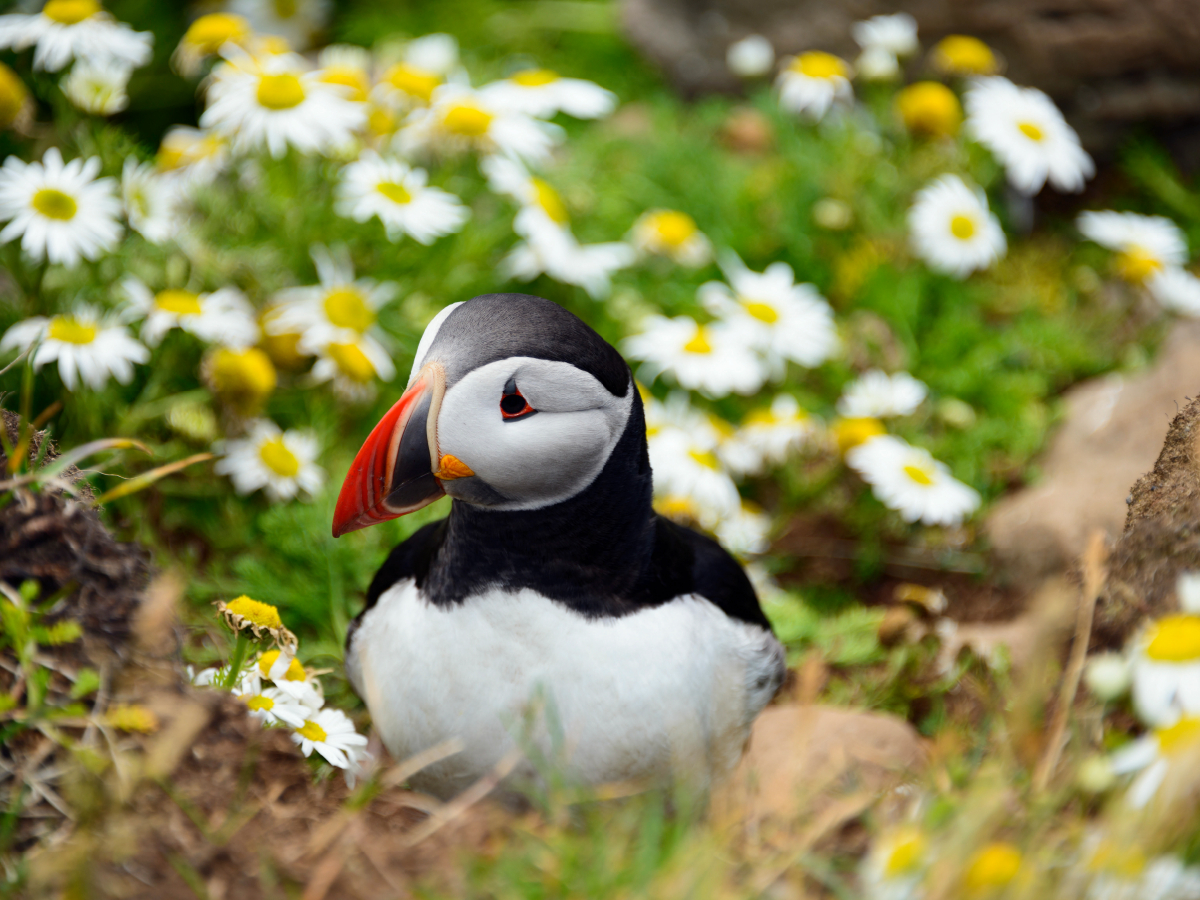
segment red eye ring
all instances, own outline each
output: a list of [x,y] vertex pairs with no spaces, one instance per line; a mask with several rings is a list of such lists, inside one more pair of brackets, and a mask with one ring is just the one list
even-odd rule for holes
[[502,395],[500,402],[501,415],[504,420],[512,420],[526,417],[536,412],[515,386],[511,390],[507,390]]

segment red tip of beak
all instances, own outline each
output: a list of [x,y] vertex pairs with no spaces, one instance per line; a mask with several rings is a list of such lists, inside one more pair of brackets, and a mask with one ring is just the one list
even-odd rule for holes
[[[395,468],[400,441],[413,412],[428,389],[428,378],[421,377],[393,406],[371,432],[356,456],[340,491],[333,519],[332,533],[335,538],[386,520],[396,518],[431,502],[442,494],[439,483],[430,476],[429,480],[437,489],[418,505],[408,505],[397,508],[386,503],[394,485]],[[423,416],[413,425],[420,428],[423,446],[426,423]],[[429,456],[426,450],[424,461],[425,471],[429,472]]]

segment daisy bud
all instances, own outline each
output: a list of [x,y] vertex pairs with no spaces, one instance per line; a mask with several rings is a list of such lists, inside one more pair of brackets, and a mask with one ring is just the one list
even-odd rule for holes
[[61,81],[60,86],[65,95],[76,108],[93,115],[109,116],[122,111],[128,106],[129,100],[126,89],[131,73],[129,68],[110,63],[93,64],[80,61],[75,63],[68,76]]
[[773,47],[770,41],[761,35],[750,35],[730,45],[727,51],[726,61],[729,68],[734,74],[744,78],[760,77],[769,73],[774,64],[775,56]]
[[115,705],[109,708],[105,716],[105,721],[110,726],[130,733],[150,733],[156,731],[159,726],[159,720],[153,711],[142,705],[134,704],[132,705]]
[[907,86],[898,93],[896,99],[896,109],[906,128],[912,133],[930,136],[952,136],[957,133],[962,121],[962,108],[957,96],[946,86],[938,82],[924,81]]
[[1083,761],[1076,773],[1076,784],[1080,790],[1090,794],[1102,794],[1109,790],[1115,783],[1116,775],[1108,758],[1102,755],[1093,755]]
[[1000,69],[996,56],[988,46],[977,38],[961,35],[950,35],[938,42],[933,49],[930,58],[935,69],[944,74],[965,76],[994,74]]
[[240,415],[247,416],[257,411],[267,396],[275,389],[277,382],[276,370],[269,356],[262,350],[255,348],[240,350],[229,348],[217,348],[206,355],[201,367],[202,378],[208,386],[230,404]]
[[851,207],[845,202],[832,198],[823,198],[814,204],[812,215],[815,223],[820,227],[834,231],[844,230],[853,222],[853,213]]
[[20,77],[9,67],[0,62],[0,129],[6,129],[12,126],[27,107],[29,97],[29,93]]
[[1182,611],[1193,615],[1200,614],[1200,572],[1183,572],[1178,576],[1176,588],[1179,605]]
[[1022,854],[1013,844],[1002,842],[997,842],[988,845],[974,854],[967,868],[964,879],[968,894],[982,894],[1009,884],[1016,876],[1022,863]]
[[1131,673],[1128,663],[1121,655],[1113,653],[1102,653],[1094,656],[1089,660],[1084,675],[1085,683],[1092,694],[1104,702],[1111,702],[1123,696],[1129,689],[1131,682]]

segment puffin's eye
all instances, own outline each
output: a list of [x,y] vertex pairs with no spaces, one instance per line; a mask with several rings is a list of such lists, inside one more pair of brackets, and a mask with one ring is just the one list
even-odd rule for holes
[[512,420],[527,417],[537,412],[529,404],[517,388],[514,379],[510,378],[505,387],[500,402],[501,413],[504,420]]

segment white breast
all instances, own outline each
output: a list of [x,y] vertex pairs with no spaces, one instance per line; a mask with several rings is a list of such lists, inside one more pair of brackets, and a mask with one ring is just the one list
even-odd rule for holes
[[514,744],[515,737],[528,738],[545,754],[556,754],[569,776],[594,784],[635,779],[685,778],[701,787],[728,772],[741,756],[752,720],[775,693],[784,674],[783,647],[762,628],[732,619],[704,598],[692,594],[619,618],[589,619],[528,589],[516,592],[491,591],[443,609],[424,601],[411,578],[392,586],[365,615],[348,649],[346,668],[352,682],[369,707],[375,727],[394,758],[403,759],[452,737],[463,740],[464,751],[423,771],[415,786],[446,798],[487,772]]

